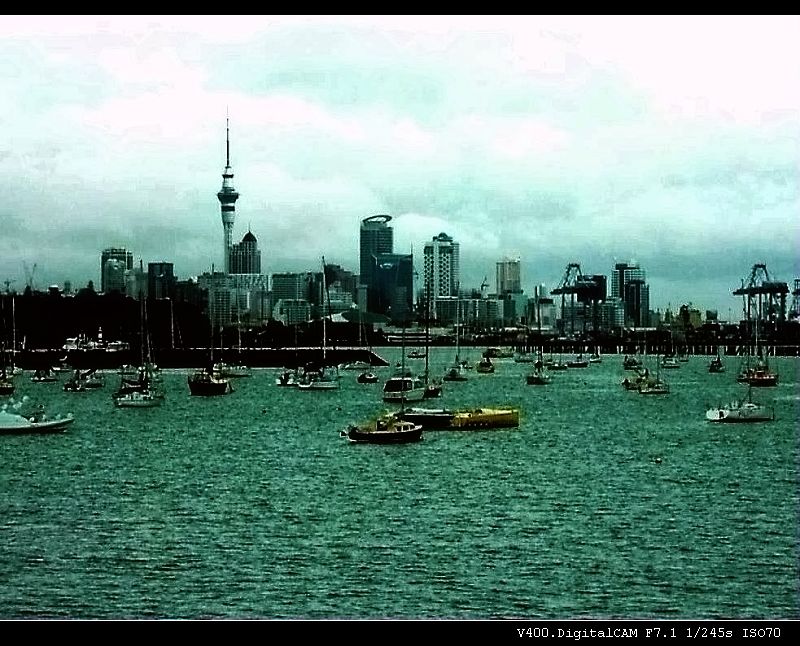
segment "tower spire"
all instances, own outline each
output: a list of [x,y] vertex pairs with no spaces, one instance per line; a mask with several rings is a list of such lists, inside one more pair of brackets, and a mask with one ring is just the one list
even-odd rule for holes
[[232,234],[235,217],[235,203],[239,196],[233,185],[233,180],[234,174],[230,164],[230,152],[229,119],[226,108],[226,164],[222,176],[223,180],[221,190],[216,194],[220,203],[224,237],[224,255],[223,272],[227,274],[230,270],[230,251],[232,244]]

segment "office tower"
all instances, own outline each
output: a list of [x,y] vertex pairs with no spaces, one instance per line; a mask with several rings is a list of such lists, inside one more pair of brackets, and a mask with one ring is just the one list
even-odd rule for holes
[[373,296],[371,311],[377,313],[390,315],[393,321],[406,321],[413,308],[413,256],[409,254],[397,254],[383,253],[377,255],[373,278],[372,292]]
[[496,287],[498,296],[507,293],[521,293],[520,259],[514,259],[506,258],[496,263]]
[[231,246],[228,271],[231,274],[261,274],[261,253],[259,249],[256,237],[249,230],[245,235],[240,243]]
[[174,298],[176,286],[176,282],[173,267],[173,263],[165,262],[152,262],[148,263],[147,282],[147,292],[148,298],[155,299]]
[[635,327],[645,327],[649,326],[649,287],[642,279],[631,279],[625,282],[625,291],[624,306],[626,323]]
[[631,280],[637,280],[646,281],[646,274],[644,270],[639,267],[638,263],[631,261],[627,263],[616,263],[611,280],[611,296],[625,301],[625,284]]
[[224,272],[228,271],[230,264],[229,257],[232,244],[232,240],[233,226],[235,218],[235,203],[239,197],[239,193],[235,189],[233,185],[233,178],[234,176],[230,161],[229,128],[229,122],[226,118],[226,165],[222,174],[223,180],[222,186],[217,196],[221,206],[221,214],[224,237],[224,255],[223,264]]
[[125,292],[125,272],[133,268],[133,254],[124,248],[105,248],[101,254],[101,292],[106,293],[113,291]]
[[437,299],[457,296],[460,282],[459,267],[459,243],[455,242],[453,238],[444,233],[441,233],[425,244],[423,251],[423,272],[424,278],[423,297],[430,301],[427,308],[434,316],[437,311]]
[[374,276],[377,265],[377,258],[379,254],[391,254],[393,250],[393,229],[387,224],[392,220],[390,215],[375,215],[362,220],[360,228],[359,284],[367,286],[367,310],[376,312],[376,296],[374,288]]

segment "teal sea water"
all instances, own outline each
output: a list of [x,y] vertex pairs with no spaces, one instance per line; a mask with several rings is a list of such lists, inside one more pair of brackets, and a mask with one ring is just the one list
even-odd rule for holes
[[[54,411],[73,412],[77,420],[64,434],[0,436],[0,618],[265,618],[640,619],[798,618],[798,358],[775,359],[781,378],[778,387],[753,390],[755,399],[774,406],[777,420],[766,424],[716,425],[705,422],[706,407],[747,393],[735,380],[736,360],[728,357],[726,374],[707,374],[708,357],[693,357],[678,370],[662,372],[673,388],[669,396],[647,397],[622,389],[621,356],[605,356],[602,363],[555,374],[550,386],[527,386],[524,377],[530,365],[497,359],[494,375],[471,374],[467,383],[445,383],[445,395],[432,406],[514,405],[523,411],[520,428],[482,431],[426,431],[421,443],[396,446],[353,445],[338,435],[341,428],[384,409],[379,390],[391,368],[380,368],[381,384],[360,385],[354,372],[343,372],[340,391],[312,392],[276,387],[276,369],[254,369],[252,378],[236,380],[233,395],[206,399],[189,396],[185,371],[165,371],[166,401],[160,409],[114,409],[111,399],[117,376],[108,372],[106,388],[88,393],[63,393],[60,384],[30,383],[30,372],[16,378],[18,398],[25,395]],[[452,357],[452,349],[433,349],[433,366],[440,375]],[[378,351],[392,363],[400,358],[398,348]]]

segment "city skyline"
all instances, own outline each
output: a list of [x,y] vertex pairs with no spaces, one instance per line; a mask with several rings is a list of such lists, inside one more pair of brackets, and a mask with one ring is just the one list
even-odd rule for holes
[[177,277],[197,276],[223,264],[217,191],[226,156],[225,119],[230,114],[230,165],[236,169],[236,241],[251,229],[258,239],[264,274],[314,269],[321,257],[357,272],[361,220],[380,212],[392,216],[395,253],[413,252],[415,268],[421,275],[423,245],[443,231],[461,244],[461,284],[477,288],[505,256],[520,257],[522,288],[530,294],[539,283],[555,289],[568,263],[579,262],[584,274],[611,274],[617,262],[637,261],[647,272],[652,310],[689,303],[738,318],[741,300],[731,294],[757,263],[765,263],[774,279],[790,283],[799,275],[800,64],[797,17],[464,16],[324,17],[8,16],[0,27],[0,50],[6,65],[0,82],[6,141],[0,152],[5,192],[0,277],[21,292],[30,266],[37,266],[36,287],[70,280],[75,289],[100,280],[96,259],[101,249],[123,246],[145,262],[172,261]]

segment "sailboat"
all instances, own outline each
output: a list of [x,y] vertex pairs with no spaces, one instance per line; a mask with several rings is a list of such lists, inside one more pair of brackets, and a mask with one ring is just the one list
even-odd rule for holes
[[539,304],[538,287],[536,294],[537,318],[537,325],[539,336],[539,341],[537,357],[534,363],[533,371],[526,375],[526,383],[529,385],[546,385],[550,383],[551,377],[546,369],[543,357],[543,350],[541,334],[541,316]]
[[660,378],[660,370],[661,362],[658,356],[656,356],[656,374],[655,378],[644,378],[638,385],[638,393],[644,395],[650,395],[669,394],[670,390],[669,386],[664,380]]
[[2,355],[0,370],[0,396],[13,394],[15,390],[15,386],[13,382],[12,376],[8,374],[7,365],[6,367],[7,360],[6,356],[5,345],[3,344],[0,348],[0,352]]
[[[403,321],[402,344],[401,375],[388,379],[384,387],[383,401],[399,402],[400,408],[398,413],[382,413],[374,419],[359,425],[351,424],[344,430],[340,432],[340,436],[345,437],[351,442],[356,443],[383,444],[395,444],[416,442],[421,440],[423,428],[421,424],[403,419],[406,401],[421,399],[424,393],[424,385],[419,377],[415,377],[405,371],[405,321]],[[390,386],[390,391],[387,392],[386,386]]]
[[758,319],[756,319],[756,326],[755,330],[756,342],[756,356],[754,361],[751,365],[751,355],[750,346],[748,346],[746,358],[741,367],[736,379],[740,383],[746,383],[755,387],[769,387],[776,386],[778,382],[778,374],[774,372],[770,369],[768,358],[763,352],[759,337]]
[[746,401],[734,400],[728,405],[709,408],[706,412],[706,419],[711,422],[724,423],[747,423],[771,421],[775,419],[774,409],[765,406],[752,401],[752,385],[748,384],[748,395]]
[[214,349],[213,334],[213,325],[209,362],[206,368],[198,370],[192,374],[188,376],[188,384],[191,395],[198,396],[219,396],[232,393],[233,389],[229,379],[222,376],[214,369],[214,360],[213,353]]
[[403,407],[405,402],[414,401],[420,401],[426,397],[426,385],[422,378],[405,368],[405,321],[403,321],[402,326],[401,362],[396,371],[384,384],[382,394],[383,401],[390,402],[399,402]]
[[165,395],[156,366],[152,361],[146,311],[146,300],[140,295],[141,304],[140,309],[140,363],[136,379],[131,379],[125,372],[121,372],[119,389],[111,396],[115,406],[133,408],[155,407],[161,405]]
[[325,284],[326,298],[327,307],[328,311],[327,316],[323,311],[322,322],[322,361],[320,365],[307,365],[301,377],[297,387],[302,390],[335,390],[339,389],[339,379],[338,366],[334,365],[328,365],[327,354],[327,321],[330,314],[330,301],[325,266],[325,261],[323,256],[322,260],[323,270],[323,280]]
[[440,398],[442,394],[442,385],[441,381],[433,379],[430,375],[430,319],[431,315],[430,306],[430,297],[426,298],[425,333],[425,366],[423,375],[423,379],[425,386],[424,399]]
[[460,293],[457,300],[455,332],[456,330],[456,351],[454,361],[443,377],[445,381],[467,381],[466,368],[460,357]]
[[717,355],[709,364],[709,373],[722,373],[725,371],[725,367],[722,361],[718,350]]
[[[245,365],[241,358],[241,328],[238,313],[236,322],[238,339],[237,348],[237,359],[235,363],[228,363],[221,361],[215,364],[215,369],[223,378],[236,378],[251,377],[251,372],[249,367]],[[222,331],[220,337],[222,341]]]

